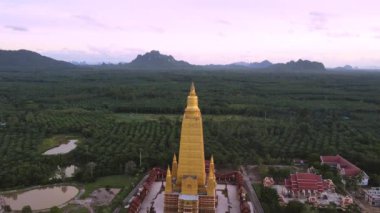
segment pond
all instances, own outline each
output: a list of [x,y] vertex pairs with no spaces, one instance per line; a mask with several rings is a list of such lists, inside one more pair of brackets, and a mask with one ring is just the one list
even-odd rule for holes
[[43,155],[52,155],[65,154],[73,150],[77,147],[77,144],[78,140],[69,140],[68,143],[64,144],[61,144],[60,146],[52,148],[43,153]]
[[77,187],[71,186],[53,186],[51,187],[40,188],[17,193],[3,195],[5,199],[5,203],[11,207],[11,209],[16,211],[21,210],[24,206],[28,205],[34,210],[39,210],[46,209],[64,204],[72,199],[77,195],[79,191]]

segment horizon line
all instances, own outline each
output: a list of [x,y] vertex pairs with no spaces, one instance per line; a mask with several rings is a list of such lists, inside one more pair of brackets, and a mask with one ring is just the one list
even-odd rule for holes
[[159,50],[153,49],[149,51],[145,51],[144,53],[136,54],[132,60],[128,61],[127,60],[123,61],[122,60],[113,62],[104,60],[95,62],[90,62],[87,60],[68,60],[62,59],[53,55],[53,56],[48,54],[49,51],[42,51],[26,49],[23,48],[19,49],[0,49],[0,50],[5,51],[21,51],[23,50],[37,53],[43,56],[48,57],[53,59],[70,63],[75,65],[79,65],[84,63],[86,65],[93,65],[110,64],[114,65],[121,64],[126,64],[130,63],[140,55],[144,55],[153,51],[156,51],[162,55],[171,56],[177,61],[185,61],[191,65],[198,66],[210,66],[214,65],[217,66],[221,66],[232,65],[238,63],[261,63],[267,61],[273,64],[287,63],[293,61],[295,62],[301,60],[305,61],[318,62],[324,65],[326,69],[331,69],[342,68],[346,66],[351,66],[353,70],[358,70],[362,69],[369,70],[380,70],[380,65],[355,66],[351,64],[347,64],[336,66],[326,66],[323,61],[319,61],[302,58],[288,60],[284,62],[275,62],[272,60],[267,59],[255,61],[244,61],[242,60],[233,62],[225,63],[216,63],[198,64],[194,64],[188,61],[177,58],[171,54],[167,54],[163,53]]

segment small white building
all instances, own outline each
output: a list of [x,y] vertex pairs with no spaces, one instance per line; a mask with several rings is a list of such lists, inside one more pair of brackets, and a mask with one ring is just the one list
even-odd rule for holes
[[380,187],[372,187],[371,189],[365,190],[365,201],[366,201],[372,206],[380,207]]

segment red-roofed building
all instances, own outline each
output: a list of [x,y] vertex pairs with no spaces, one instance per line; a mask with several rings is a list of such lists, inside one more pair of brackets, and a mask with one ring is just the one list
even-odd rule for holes
[[303,197],[319,195],[323,192],[329,189],[329,183],[327,180],[323,180],[321,175],[318,175],[310,173],[297,173],[295,174],[291,174],[289,178],[285,179],[285,187],[287,190],[286,194],[290,195],[293,197]]
[[341,156],[339,155],[335,155],[337,156],[320,156],[321,164],[325,164],[338,169],[340,175],[348,177],[353,177],[357,176],[362,173],[363,173],[363,177],[361,181],[357,184],[362,185],[368,185],[368,180],[369,178],[367,174],[359,168]]

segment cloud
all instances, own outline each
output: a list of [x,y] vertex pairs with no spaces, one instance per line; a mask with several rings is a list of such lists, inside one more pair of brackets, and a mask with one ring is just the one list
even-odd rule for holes
[[123,30],[125,29],[119,26],[114,26],[106,24],[103,23],[90,16],[84,15],[75,15],[71,17],[79,20],[86,25],[89,26],[95,27],[108,30]]
[[15,31],[24,32],[28,31],[28,29],[24,27],[11,25],[7,25],[3,27],[5,27],[5,28]]
[[80,20],[84,23],[90,26],[94,26],[100,28],[107,29],[114,28],[112,27],[102,23],[95,19],[89,16],[83,15],[74,15],[73,17]]
[[165,31],[165,29],[161,27],[155,26],[149,26],[148,25],[147,30],[150,31],[158,33],[164,33]]
[[231,25],[232,23],[226,20],[223,19],[219,19],[215,21],[216,23],[224,25]]
[[327,32],[326,35],[330,37],[337,38],[355,38],[359,37],[359,34],[355,33],[354,35],[354,33],[344,32]]
[[373,28],[372,29],[373,34],[374,32],[374,36],[372,36],[376,39],[380,39],[380,27],[375,27]]
[[165,29],[159,26],[150,25],[146,26],[126,26],[120,27],[122,26],[117,26],[109,25],[99,21],[96,19],[92,17],[85,15],[75,15],[72,17],[79,20],[88,26],[93,27],[109,30],[129,31],[145,32],[164,33]]
[[327,29],[327,24],[329,15],[325,13],[319,12],[310,12],[309,15],[310,21],[309,26],[312,31],[324,30]]

